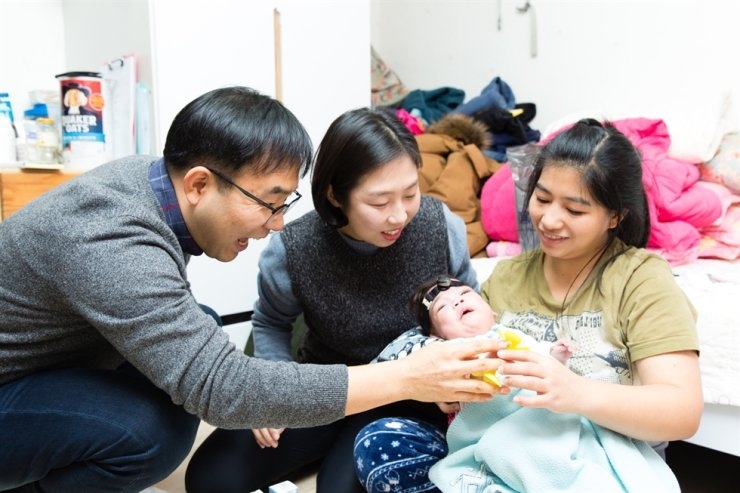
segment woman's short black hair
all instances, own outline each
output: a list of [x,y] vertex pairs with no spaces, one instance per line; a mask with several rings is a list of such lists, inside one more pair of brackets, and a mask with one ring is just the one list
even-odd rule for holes
[[365,175],[401,156],[407,155],[417,167],[421,167],[421,157],[417,143],[413,135],[396,115],[387,110],[367,108],[359,108],[344,113],[331,124],[320,144],[317,153],[312,174],[312,193],[315,209],[326,223],[337,228],[345,226],[349,222],[343,211],[328,201],[328,193],[330,186],[335,200],[344,206],[348,203],[349,195]]

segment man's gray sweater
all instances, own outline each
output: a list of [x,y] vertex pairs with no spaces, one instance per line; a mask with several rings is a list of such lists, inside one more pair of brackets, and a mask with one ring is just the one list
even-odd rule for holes
[[102,165],[46,193],[0,223],[0,385],[34,372],[72,367],[112,369],[127,360],[186,410],[222,428],[291,427],[320,425],[343,417],[348,379],[346,367],[339,365],[302,365],[248,358],[230,342],[227,334],[196,303],[185,274],[189,256],[184,254],[173,231],[167,225],[160,205],[148,181],[148,171],[156,158],[137,156]]

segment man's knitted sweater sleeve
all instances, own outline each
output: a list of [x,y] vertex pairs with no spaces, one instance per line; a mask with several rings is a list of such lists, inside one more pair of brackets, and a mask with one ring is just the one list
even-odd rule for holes
[[228,335],[201,309],[192,294],[186,275],[187,260],[172,230],[168,226],[146,178],[148,163],[134,160],[97,168],[44,195],[0,224],[0,290],[0,350],[0,383],[15,380],[33,372],[53,368],[89,368],[112,369],[127,360],[158,387],[168,393],[173,402],[214,425],[225,428],[291,427],[314,426],[340,419],[344,415],[348,384],[347,367],[340,365],[300,365],[249,358],[229,341]]

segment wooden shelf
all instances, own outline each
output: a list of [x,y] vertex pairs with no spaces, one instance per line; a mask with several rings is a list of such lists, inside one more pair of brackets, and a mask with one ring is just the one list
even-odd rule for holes
[[79,175],[82,171],[52,170],[2,169],[0,173],[0,219],[6,218],[32,200],[50,189]]

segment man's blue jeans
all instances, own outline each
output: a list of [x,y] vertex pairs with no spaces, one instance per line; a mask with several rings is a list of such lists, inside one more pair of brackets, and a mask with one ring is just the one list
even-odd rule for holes
[[126,363],[118,370],[60,369],[40,372],[0,385],[0,491],[72,493],[123,492],[138,492],[166,478],[186,457],[194,441],[199,419],[171,402],[170,397]]

